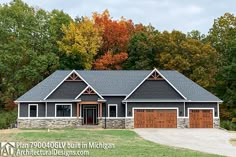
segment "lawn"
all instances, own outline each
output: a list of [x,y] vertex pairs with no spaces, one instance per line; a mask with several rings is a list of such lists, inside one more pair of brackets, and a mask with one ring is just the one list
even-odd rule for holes
[[161,145],[145,140],[138,136],[135,132],[128,130],[87,130],[67,129],[62,130],[52,130],[49,132],[46,130],[22,130],[14,132],[6,133],[0,133],[0,141],[17,141],[25,143],[40,141],[44,142],[49,141],[62,141],[74,143],[77,142],[81,142],[85,143],[92,142],[101,142],[114,144],[116,148],[110,149],[87,149],[89,152],[89,156],[93,157],[97,157],[101,156],[106,157],[123,157],[121,156],[130,157],[189,157],[212,157],[218,155],[213,155],[189,150],[165,146]]

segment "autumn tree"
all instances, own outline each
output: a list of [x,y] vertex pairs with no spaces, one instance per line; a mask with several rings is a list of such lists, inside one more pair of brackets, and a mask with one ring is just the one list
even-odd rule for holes
[[217,72],[217,61],[219,57],[218,52],[208,43],[204,43],[196,39],[192,38],[186,37],[186,35],[178,31],[173,31],[170,33],[165,31],[159,35],[158,43],[156,43],[159,47],[160,52],[156,55],[156,60],[160,62],[160,68],[165,69],[174,69],[184,74],[202,86],[206,88],[212,88],[215,84],[215,76]]
[[108,51],[108,52],[104,54],[104,55],[99,58],[95,60],[94,65],[94,69],[101,70],[120,70],[122,67],[123,62],[128,58],[128,54],[125,52],[118,53],[116,54],[111,53],[113,52]]
[[119,20],[113,20],[110,15],[108,10],[105,10],[102,14],[94,13],[93,14],[93,18],[95,22],[95,23],[98,27],[103,28],[103,32],[102,36],[103,40],[103,43],[100,49],[100,53],[101,55],[106,52],[108,51],[112,51],[113,53],[126,52],[127,50],[128,42],[134,30],[134,26],[131,20],[127,20],[124,18],[123,17]]
[[69,27],[63,26],[62,29],[64,35],[61,41],[58,41],[58,44],[61,50],[70,55],[78,56],[81,64],[82,68],[87,69],[91,69],[94,57],[97,53],[102,43],[101,30],[97,27],[94,25],[93,21],[88,18],[84,18],[81,22],[78,23],[72,22],[67,26]]

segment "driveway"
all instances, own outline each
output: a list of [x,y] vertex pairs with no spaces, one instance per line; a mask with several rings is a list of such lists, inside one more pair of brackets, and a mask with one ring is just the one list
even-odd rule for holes
[[228,132],[224,130],[216,129],[134,129],[135,132],[145,139],[148,140],[161,144],[178,147],[186,148],[203,152],[214,154],[218,154],[220,155],[236,157],[236,146],[232,146],[229,140],[232,138],[236,138],[236,133],[234,132]]

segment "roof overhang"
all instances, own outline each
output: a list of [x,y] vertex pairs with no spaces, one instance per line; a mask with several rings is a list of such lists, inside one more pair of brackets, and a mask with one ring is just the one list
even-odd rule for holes
[[126,100],[123,100],[122,103],[131,102],[186,102],[184,103],[189,102],[203,102],[201,103],[206,102],[204,103],[210,102],[221,103],[224,101],[193,101],[189,100],[177,99],[167,99],[169,100],[165,99],[167,100],[159,99],[130,99]]

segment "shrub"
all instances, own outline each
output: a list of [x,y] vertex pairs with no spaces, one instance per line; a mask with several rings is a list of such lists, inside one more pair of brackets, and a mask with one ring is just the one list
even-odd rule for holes
[[235,123],[236,125],[236,118],[232,118],[232,123]]
[[15,124],[16,123],[17,115],[17,111],[15,110],[11,111],[6,112],[8,111],[2,112],[0,112],[0,118],[1,116],[0,121],[0,129],[5,129],[9,127],[10,127],[11,124]]
[[220,118],[224,120],[230,120],[234,117],[232,117],[232,113],[231,113],[229,108],[226,106],[222,104],[221,106],[220,104]]
[[223,129],[224,128],[228,130],[231,130],[236,131],[236,123],[234,123],[228,120],[224,121],[221,121],[220,125]]

